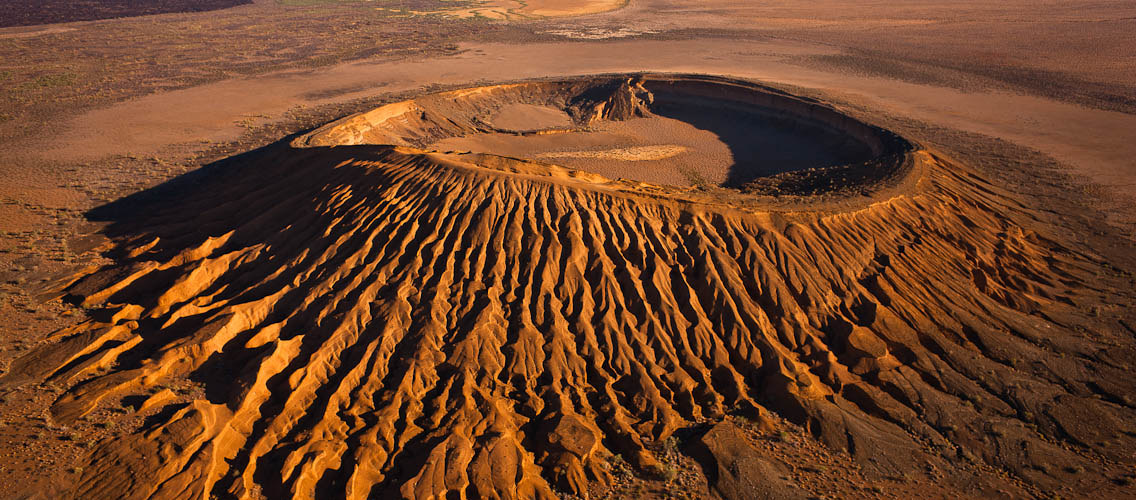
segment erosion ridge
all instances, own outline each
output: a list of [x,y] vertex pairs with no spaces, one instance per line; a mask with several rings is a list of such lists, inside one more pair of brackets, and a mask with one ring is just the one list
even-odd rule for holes
[[[983,462],[1037,488],[1069,484],[1106,495],[1117,488],[1103,464],[1132,464],[1132,338],[1079,329],[1080,305],[1110,292],[1102,261],[1045,232],[1047,214],[1024,207],[973,169],[818,103],[740,82],[691,77],[681,95],[668,97],[666,79],[643,81],[656,103],[679,97],[703,101],[694,89],[781,106],[810,127],[833,124],[872,153],[859,167],[858,192],[887,184],[866,203],[835,209],[822,195],[847,166],[808,171],[827,183],[783,184],[803,201],[785,210],[765,191],[724,198],[694,189],[612,180],[602,175],[483,152],[449,153],[423,149],[441,136],[480,133],[493,127],[464,112],[505,92],[540,97],[551,84],[491,86],[404,102],[337,122],[252,157],[247,165],[203,182],[143,217],[112,226],[114,264],[75,278],[61,293],[96,312],[13,363],[0,385],[46,381],[66,388],[50,411],[64,425],[125,396],[144,396],[153,412],[142,431],[96,446],[74,495],[81,498],[342,496],[348,498],[554,498],[554,489],[587,496],[588,484],[612,481],[607,462],[617,453],[643,474],[659,473],[660,463],[649,444],[738,412],[760,420],[771,411],[805,428],[832,449],[847,451],[872,475],[928,475],[961,491],[983,491],[990,479],[958,464]],[[205,397],[172,403],[162,382],[184,376],[205,386]],[[557,83],[584,92],[597,81]]]

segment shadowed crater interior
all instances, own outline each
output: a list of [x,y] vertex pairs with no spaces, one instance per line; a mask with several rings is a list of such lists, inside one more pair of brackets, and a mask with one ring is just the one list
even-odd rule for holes
[[[604,177],[678,186],[717,186],[773,192],[769,185],[796,179],[794,192],[823,190],[835,177],[846,183],[888,172],[894,158],[910,150],[912,145],[887,131],[863,123],[816,102],[748,82],[698,75],[616,75],[479,87],[429,95],[389,105],[330,124],[297,141],[301,145],[389,144],[451,152],[475,152],[535,160],[599,174]],[[817,183],[818,172],[825,182]]]

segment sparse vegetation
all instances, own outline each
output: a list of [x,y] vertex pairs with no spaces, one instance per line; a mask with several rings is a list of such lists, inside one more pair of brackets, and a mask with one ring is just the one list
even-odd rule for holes
[[633,472],[630,465],[628,464],[620,454],[614,454],[609,457],[608,465],[610,470],[614,476],[625,479],[629,478],[633,476]]
[[75,83],[77,79],[76,75],[72,73],[57,73],[40,76],[24,84],[24,88],[35,89],[39,89],[57,87],[64,87],[69,86]]
[[678,470],[674,465],[667,463],[662,463],[652,468],[651,472],[654,477],[663,481],[670,482],[674,480],[678,475]]

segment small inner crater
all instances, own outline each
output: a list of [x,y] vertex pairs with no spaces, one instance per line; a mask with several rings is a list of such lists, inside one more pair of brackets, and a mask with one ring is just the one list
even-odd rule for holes
[[860,167],[907,149],[909,144],[884,130],[857,121],[819,103],[746,82],[707,76],[683,75],[620,75],[480,87],[429,95],[386,106],[332,123],[301,139],[305,145],[392,144],[446,152],[476,152],[538,161],[596,173],[611,179],[626,179],[664,185],[746,188],[758,180],[795,172]]

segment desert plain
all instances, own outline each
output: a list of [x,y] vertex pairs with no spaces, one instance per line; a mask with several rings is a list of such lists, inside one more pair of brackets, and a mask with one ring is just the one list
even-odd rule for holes
[[0,486],[4,498],[413,498],[708,498],[1136,498],[1136,7],[1129,2],[606,0],[134,0],[77,2],[13,0],[0,7]]

